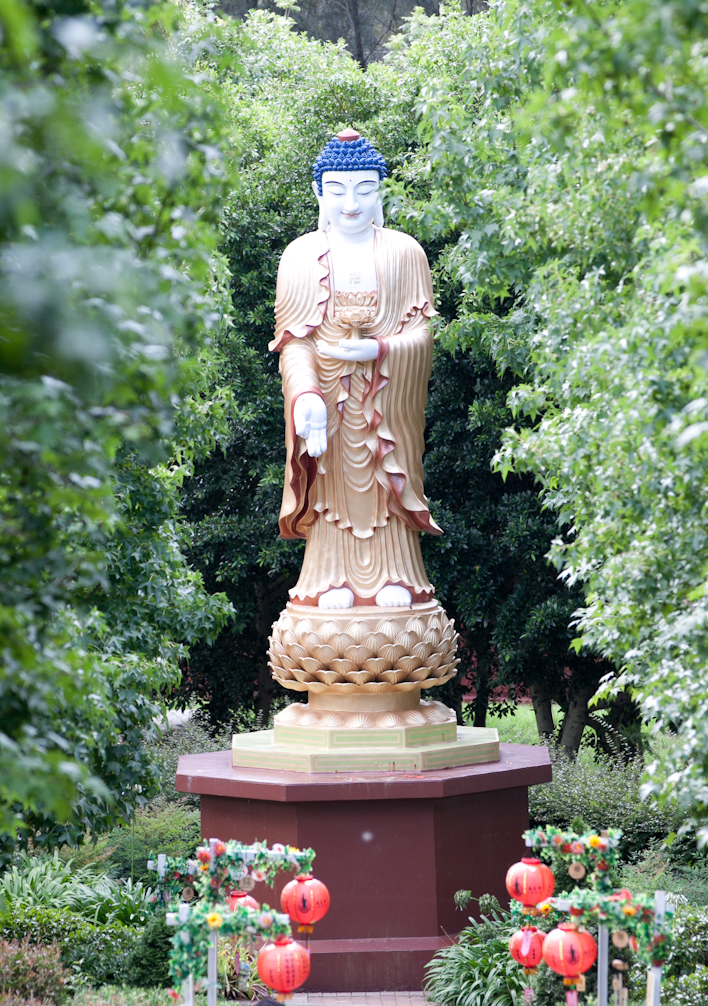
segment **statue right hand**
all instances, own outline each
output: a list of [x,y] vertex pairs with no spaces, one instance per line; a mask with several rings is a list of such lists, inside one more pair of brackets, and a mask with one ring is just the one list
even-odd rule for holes
[[320,395],[312,392],[306,392],[296,399],[293,412],[295,431],[297,435],[305,439],[308,453],[311,457],[318,457],[327,450],[327,411],[325,403]]

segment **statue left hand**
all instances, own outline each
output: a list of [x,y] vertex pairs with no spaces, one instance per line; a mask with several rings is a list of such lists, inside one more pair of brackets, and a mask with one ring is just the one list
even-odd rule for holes
[[369,338],[355,340],[342,339],[337,346],[331,346],[323,340],[317,340],[317,351],[322,355],[337,359],[348,361],[362,362],[377,359],[379,348],[377,340]]

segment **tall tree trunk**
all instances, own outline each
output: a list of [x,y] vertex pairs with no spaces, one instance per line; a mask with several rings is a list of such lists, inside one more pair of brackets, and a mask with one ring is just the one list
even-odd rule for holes
[[353,33],[354,43],[354,54],[356,59],[364,70],[366,67],[366,60],[364,56],[363,44],[358,0],[347,0],[347,7],[349,18]]
[[271,630],[272,619],[271,606],[271,590],[266,582],[260,581],[255,584],[255,592],[257,601],[256,626],[258,637],[258,648],[257,661],[258,673],[257,684],[258,688],[257,701],[257,707],[261,715],[262,728],[267,728],[275,687],[267,657],[268,640]]
[[552,706],[551,699],[544,682],[540,681],[535,681],[529,686],[529,690],[535,715],[539,737],[543,740],[547,740],[552,738],[555,730],[552,712]]
[[579,689],[570,700],[569,706],[564,718],[560,741],[560,746],[570,759],[575,759],[589,715],[588,704],[595,693],[598,684],[594,683]]
[[492,656],[490,650],[486,649],[476,653],[477,662],[475,672],[475,684],[476,696],[474,702],[474,715],[473,726],[478,727],[485,727],[491,691],[490,683],[492,664]]

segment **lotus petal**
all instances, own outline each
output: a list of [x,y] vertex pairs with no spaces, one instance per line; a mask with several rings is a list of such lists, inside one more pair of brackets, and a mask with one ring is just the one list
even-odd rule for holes
[[391,662],[382,657],[372,657],[362,662],[362,668],[367,671],[370,671],[374,677],[378,677],[385,671],[389,670],[393,666]]
[[434,649],[432,642],[420,642],[413,647],[411,652],[413,656],[418,656],[425,660],[430,656]]
[[339,656],[343,656],[346,650],[350,647],[356,645],[352,637],[346,633],[339,633],[330,637],[328,641],[329,645],[336,649]]
[[283,667],[288,669],[293,670],[299,667],[298,663],[289,656],[285,654],[279,657],[279,662]]
[[328,620],[321,623],[316,629],[317,633],[325,643],[330,643],[331,637],[340,633],[340,626],[335,622],[331,620]]
[[358,670],[356,671],[349,671],[346,675],[346,680],[351,683],[358,685],[364,685],[376,678],[372,672],[364,670]]
[[298,641],[302,641],[303,637],[312,631],[312,625],[308,619],[302,619],[297,622],[294,627],[294,631]]
[[312,655],[321,662],[322,665],[326,667],[330,665],[331,661],[337,658],[339,654],[334,648],[328,645],[318,645],[312,647]]
[[294,673],[289,670],[270,663],[269,665],[272,671],[273,677],[284,680],[294,680]]
[[279,656],[286,652],[281,642],[273,637],[269,638],[269,645],[272,651]]
[[395,669],[406,671],[409,676],[414,671],[421,666],[423,662],[422,659],[416,656],[408,655],[400,658],[395,665]]
[[325,670],[321,669],[316,672],[316,678],[320,681],[328,685],[339,683],[345,680],[344,676],[332,670]]
[[416,639],[422,639],[426,630],[426,626],[420,618],[413,616],[408,621],[405,627],[406,631],[411,633],[416,636]]
[[322,669],[322,665],[320,661],[313,657],[308,657],[299,658],[299,662],[303,669],[312,674],[315,674]]
[[381,680],[391,684],[395,684],[408,678],[408,673],[404,670],[398,669],[400,670],[389,670],[382,672],[379,676]]
[[411,672],[408,676],[408,680],[415,681],[426,681],[429,677],[429,670],[427,666],[423,666]]
[[378,654],[382,646],[389,644],[389,638],[383,633],[376,632],[374,633],[369,633],[362,639],[362,645],[365,646],[371,650],[373,654]]
[[376,632],[384,635],[387,637],[387,641],[393,642],[399,630],[395,623],[387,619],[383,619],[376,625]]
[[438,645],[441,638],[441,632],[436,628],[429,628],[426,631],[423,637],[423,641],[431,643],[435,649]]
[[361,667],[365,661],[374,656],[373,651],[362,645],[348,647],[344,655],[346,659],[353,661],[358,667]]
[[369,632],[369,628],[366,622],[359,620],[352,622],[347,626],[347,631],[357,645],[362,643],[365,635]]
[[299,662],[302,658],[309,657],[308,651],[302,646],[297,643],[293,643],[288,649],[289,656],[293,659],[295,659]]
[[301,644],[307,649],[309,653],[313,652],[314,647],[322,645],[323,641],[319,635],[313,632],[309,632],[300,639]]
[[336,658],[330,663],[330,668],[340,674],[345,675],[350,672],[359,671],[359,666],[354,662],[345,658]]
[[389,661],[391,666],[395,664],[397,660],[404,656],[408,655],[408,651],[404,646],[396,644],[385,644],[381,649],[378,656]]
[[299,681],[305,683],[311,682],[316,680],[314,675],[304,670],[293,670],[293,676]]
[[443,654],[439,652],[431,654],[427,659],[426,664],[432,669],[430,670],[437,668],[443,662],[444,658]]
[[297,638],[291,630],[287,629],[281,633],[281,641],[284,647],[288,649],[293,645],[297,644]]
[[417,637],[406,631],[404,631],[397,634],[395,641],[395,645],[402,646],[407,654],[411,652],[413,646],[419,641]]

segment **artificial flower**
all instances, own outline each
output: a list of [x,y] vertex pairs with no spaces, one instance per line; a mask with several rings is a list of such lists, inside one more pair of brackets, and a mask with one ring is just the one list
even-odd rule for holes
[[223,923],[223,918],[221,914],[217,911],[213,911],[207,915],[206,920],[209,927],[213,929],[219,929]]

